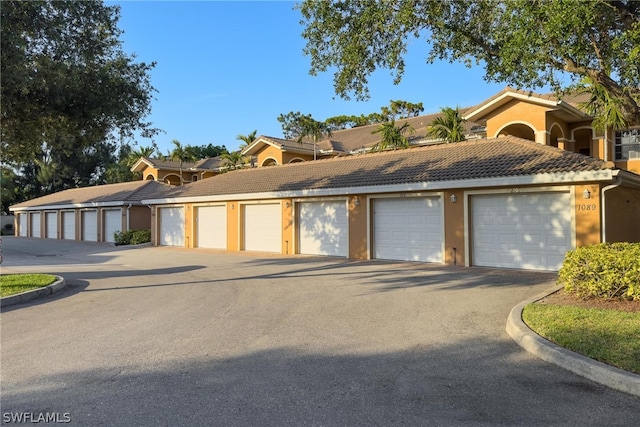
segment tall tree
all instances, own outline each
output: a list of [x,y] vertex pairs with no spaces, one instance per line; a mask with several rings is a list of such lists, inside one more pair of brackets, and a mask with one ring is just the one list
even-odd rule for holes
[[437,139],[445,141],[448,143],[464,141],[466,139],[465,135],[464,120],[461,115],[458,106],[454,109],[450,107],[445,107],[440,110],[442,115],[435,118],[428,126],[427,136],[431,136]]
[[227,149],[224,145],[220,146],[215,146],[209,142],[209,144],[200,146],[195,146],[187,145],[183,148],[188,152],[190,157],[195,160],[210,158],[216,157],[228,152]]
[[329,137],[333,134],[325,122],[320,122],[313,119],[309,116],[304,116],[300,122],[301,129],[297,141],[301,145],[306,137],[312,139],[314,149],[313,158],[315,161],[317,158],[317,142],[325,137]]
[[407,122],[397,127],[395,120],[393,120],[380,124],[376,130],[372,131],[372,133],[381,133],[381,140],[371,148],[373,152],[383,151],[391,149],[395,150],[409,148],[410,144],[409,140],[405,135],[414,131],[413,127]]
[[391,100],[389,107],[381,107],[381,114],[385,119],[387,121],[419,116],[424,110],[423,104],[422,102],[415,104],[407,101],[397,100]]
[[192,153],[177,140],[175,139],[170,142],[174,145],[174,149],[170,152],[169,157],[171,160],[179,162],[180,185],[184,185],[183,178],[183,164],[186,162],[190,162],[195,160]]
[[304,130],[305,123],[309,123],[314,120],[310,114],[305,115],[300,112],[293,112],[293,111],[286,114],[280,114],[277,119],[281,124],[283,132],[283,137],[286,139],[296,139],[300,137]]
[[106,6],[98,1],[3,1],[0,9],[1,117],[1,160],[16,165],[41,157],[43,143],[55,150],[59,140],[65,143],[70,138],[83,149],[98,149],[105,142],[116,142],[121,136],[132,137],[135,131],[147,136],[156,131],[144,119],[148,116],[153,92],[149,74],[154,65],[135,61],[135,57],[124,54],[120,38],[122,31],[118,28],[119,6]]
[[354,94],[359,100],[369,98],[368,78],[378,67],[394,71],[394,83],[400,82],[405,68],[404,56],[412,39],[426,38],[431,48],[426,62],[440,60],[464,62],[467,66],[483,64],[487,81],[503,82],[516,87],[534,89],[550,85],[559,92],[566,87],[567,75],[573,84],[585,77],[600,85],[612,99],[616,99],[626,119],[632,123],[640,122],[640,2],[631,0],[565,1],[529,0],[428,1],[400,0],[396,1],[350,0],[335,2],[305,0],[297,6],[302,14],[306,44],[304,51],[311,59],[311,75],[335,68],[334,83],[336,92],[345,99]]

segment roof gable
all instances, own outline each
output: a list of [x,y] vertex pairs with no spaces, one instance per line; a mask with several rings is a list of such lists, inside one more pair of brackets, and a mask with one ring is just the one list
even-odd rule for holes
[[543,106],[553,110],[559,110],[564,113],[568,121],[589,119],[591,117],[577,107],[578,105],[585,100],[585,94],[574,94],[568,95],[562,99],[558,98],[555,94],[537,94],[507,87],[477,106],[468,110],[463,116],[465,120],[472,121],[482,121],[491,113],[506,104],[513,100],[517,100]]

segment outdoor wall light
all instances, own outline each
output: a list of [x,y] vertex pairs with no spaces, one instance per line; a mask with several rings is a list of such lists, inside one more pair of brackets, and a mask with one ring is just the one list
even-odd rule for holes
[[290,203],[288,201],[286,202],[285,203],[286,208],[289,208],[290,207]]
[[457,201],[457,196],[455,194],[451,194],[450,199],[452,203],[456,203]]
[[591,195],[590,191],[587,189],[586,188],[583,192],[583,198],[586,199],[590,199]]
[[359,206],[360,204],[359,198],[356,196],[354,200],[354,204],[355,206]]
[[235,205],[231,204],[231,210],[234,210],[234,206]]

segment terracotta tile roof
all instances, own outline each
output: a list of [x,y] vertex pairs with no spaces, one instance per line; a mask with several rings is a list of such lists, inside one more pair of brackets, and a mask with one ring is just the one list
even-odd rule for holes
[[[212,158],[202,159],[195,162],[182,162],[182,170],[197,169],[218,169],[222,161],[221,157],[219,156]],[[181,166],[179,161],[168,160],[152,158],[144,158],[147,160],[157,169],[172,169],[179,170]]]
[[614,168],[612,164],[589,157],[510,136],[501,138],[474,140],[451,144],[440,144],[372,154],[365,154],[277,166],[240,170],[216,176],[180,187],[164,188],[157,198],[165,198],[289,191],[418,183],[518,176],[551,173],[594,171]]
[[141,200],[150,198],[156,194],[164,187],[170,186],[156,181],[134,181],[129,182],[69,189],[27,201],[11,206],[10,209],[15,209],[45,206],[55,206],[81,204],[103,203],[108,202],[120,202],[123,204],[139,204]]
[[[358,127],[334,131],[330,138],[318,142],[318,149],[328,151],[332,150],[336,152],[346,154],[363,149],[369,148],[378,143],[381,139],[380,134],[375,132],[381,124],[372,124]],[[407,122],[411,125],[414,130],[412,133],[407,133],[406,136],[412,141],[423,139],[427,132],[427,128],[435,118],[443,116],[441,112],[396,120],[396,126],[401,126]],[[471,128],[480,124],[473,122],[464,122],[465,134],[471,135]],[[470,108],[460,108],[461,115],[465,114]]]

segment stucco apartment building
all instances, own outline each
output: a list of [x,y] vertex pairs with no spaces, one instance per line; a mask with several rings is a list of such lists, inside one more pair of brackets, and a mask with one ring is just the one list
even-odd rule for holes
[[[372,126],[335,132],[330,139],[311,144],[261,136],[243,151],[255,158],[258,167],[221,174],[182,186],[159,185],[138,198],[141,205],[148,207],[153,244],[193,248],[349,257],[355,259],[383,259],[557,271],[567,250],[603,241],[640,241],[640,140],[637,128],[600,135],[591,128],[591,119],[579,109],[580,97],[557,99],[552,96],[532,95],[507,88],[478,106],[464,110],[470,140],[448,145],[424,138],[432,115],[407,119],[416,130],[411,149],[368,154],[367,150],[380,139]],[[23,222],[33,223],[33,216],[56,207],[35,200],[11,207],[18,215],[18,230]],[[27,225],[24,236],[48,237],[47,226],[39,216],[41,227],[35,235]],[[80,216],[76,239],[82,234],[82,220]]]

